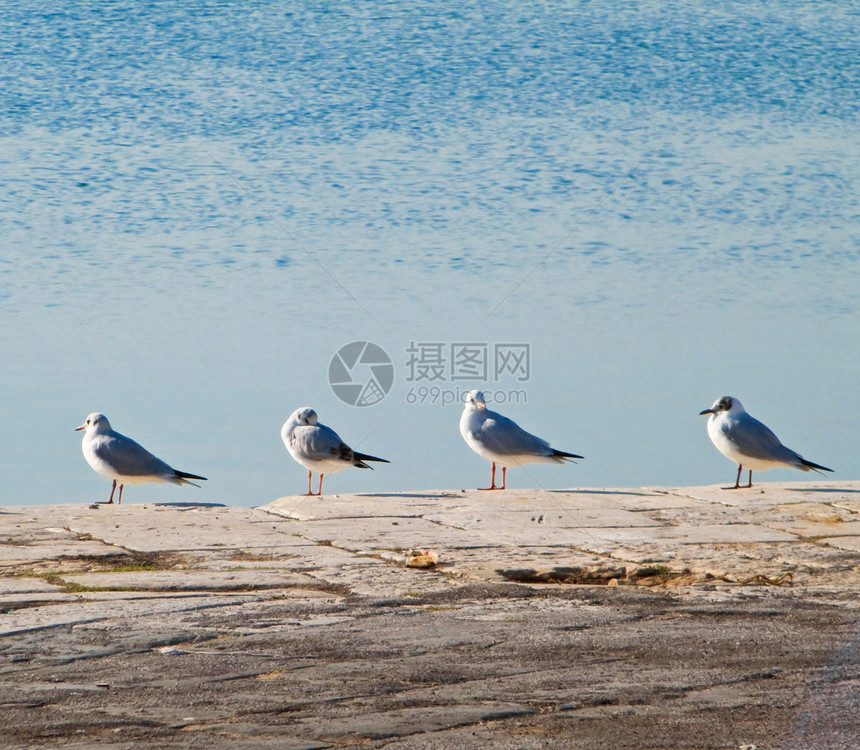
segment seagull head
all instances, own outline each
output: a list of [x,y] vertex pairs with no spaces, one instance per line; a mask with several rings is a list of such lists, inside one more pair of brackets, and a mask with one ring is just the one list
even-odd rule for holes
[[486,405],[483,392],[478,390],[472,390],[466,394],[465,400],[465,404],[467,408],[470,406],[475,409],[485,409]]
[[318,420],[317,414],[313,408],[307,407],[302,407],[294,412],[289,421],[294,421],[297,425],[312,426],[317,424]]
[[88,415],[84,423],[76,428],[75,431],[85,430],[87,434],[103,434],[109,432],[111,428],[109,421],[103,414],[94,412]]
[[743,407],[740,401],[736,398],[729,396],[724,396],[713,403],[711,407],[700,412],[700,415],[718,415],[724,413],[738,413],[743,411]]

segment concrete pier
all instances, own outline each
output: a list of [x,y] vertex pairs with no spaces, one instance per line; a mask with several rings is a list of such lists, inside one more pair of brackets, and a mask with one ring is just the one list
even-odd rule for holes
[[857,748],[860,725],[860,482],[795,482],[728,491],[719,487],[422,492],[282,498],[259,509],[188,504],[62,505],[0,508],[0,744],[5,748],[327,748],[348,746],[406,748]]

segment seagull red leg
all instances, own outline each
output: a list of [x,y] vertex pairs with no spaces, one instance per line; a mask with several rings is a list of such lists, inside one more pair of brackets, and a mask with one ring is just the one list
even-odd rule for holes
[[112,488],[110,498],[108,501],[95,501],[95,504],[113,504],[113,499],[117,484],[116,480],[113,480]]
[[122,494],[123,494],[124,484],[120,484],[119,487],[119,494],[117,504],[121,504]]
[[747,489],[752,487],[752,470],[749,470],[748,481]]
[[322,492],[323,479],[324,475],[323,473],[320,473],[319,478],[319,486],[318,491],[316,494],[317,496],[321,496]]
[[[497,487],[495,484],[496,462],[492,462],[491,481],[491,486],[487,488],[478,488],[479,490],[484,491],[491,490],[504,489],[504,487]],[[505,470],[505,467],[503,467],[503,475]]]
[[[732,487],[724,487],[721,489],[729,490],[736,489],[740,489],[740,478],[743,467],[739,463],[738,472],[736,478],[736,484]],[[750,476],[751,478],[751,471]]]
[[502,485],[499,489],[505,490],[506,486],[506,466],[502,466]]

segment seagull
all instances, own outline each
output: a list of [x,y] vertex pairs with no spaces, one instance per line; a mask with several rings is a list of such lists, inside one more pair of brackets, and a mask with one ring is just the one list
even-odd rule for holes
[[[337,472],[349,466],[365,469],[373,469],[365,461],[390,463],[388,460],[353,451],[331,428],[319,423],[317,413],[311,407],[303,407],[294,411],[281,428],[281,437],[289,453],[293,459],[308,470],[308,496],[321,496],[324,475]],[[319,472],[319,487],[317,493],[313,493],[311,487],[313,472]]]
[[736,397],[726,396],[715,401],[711,408],[701,411],[700,415],[709,414],[707,426],[709,436],[714,445],[729,459],[739,464],[735,486],[724,489],[738,489],[742,470],[745,465],[749,471],[747,489],[752,487],[752,472],[783,466],[799,469],[803,471],[832,472],[833,470],[807,460],[781,443],[775,434],[765,425],[748,414],[740,401]]
[[85,430],[82,445],[83,455],[93,470],[99,474],[113,480],[110,498],[105,504],[112,504],[117,485],[119,481],[119,493],[117,504],[121,503],[124,484],[141,484],[151,482],[170,482],[181,485],[188,484],[200,487],[189,479],[206,480],[204,477],[176,470],[149,452],[133,440],[113,430],[107,418],[102,413],[91,413],[75,431]]
[[[533,462],[554,463],[562,463],[575,459],[582,459],[582,456],[553,449],[548,442],[525,431],[510,419],[486,408],[484,394],[478,390],[472,390],[466,395],[464,411],[461,416],[459,426],[461,434],[468,445],[481,456],[492,463],[491,486],[485,490],[506,489],[506,468],[510,465],[522,465]],[[498,488],[495,484],[496,463],[502,467],[502,484]]]

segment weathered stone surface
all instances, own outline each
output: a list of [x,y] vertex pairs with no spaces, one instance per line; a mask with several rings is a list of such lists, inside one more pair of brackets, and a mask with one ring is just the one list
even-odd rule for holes
[[[260,509],[187,505],[59,506],[5,509],[0,515],[0,732],[4,747],[139,748],[323,748],[357,744],[371,748],[631,748],[854,748],[860,724],[860,629],[857,624],[860,577],[860,482],[764,485],[736,492],[710,488],[415,493],[283,499]],[[435,549],[439,565],[425,570],[405,567],[408,549]]]
[[314,588],[320,583],[309,575],[268,569],[262,576],[259,570],[241,570],[225,571],[175,570],[163,571],[141,570],[137,571],[99,573],[95,572],[64,574],[62,580],[71,587],[102,589],[117,591],[165,592],[243,591],[295,588]]
[[821,544],[852,552],[860,552],[860,536],[850,536],[846,537],[840,536],[830,537],[819,540]]

